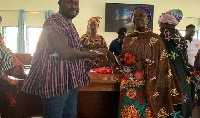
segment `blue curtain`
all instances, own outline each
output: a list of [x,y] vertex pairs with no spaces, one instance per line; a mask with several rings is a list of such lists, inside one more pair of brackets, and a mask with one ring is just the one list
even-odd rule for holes
[[55,13],[53,12],[55,11],[49,10],[45,12],[45,20],[51,15]]
[[18,25],[18,36],[17,43],[18,41],[17,52],[20,53],[25,53],[25,46],[26,32],[26,27],[25,18],[26,20],[25,11],[21,9],[19,10]]

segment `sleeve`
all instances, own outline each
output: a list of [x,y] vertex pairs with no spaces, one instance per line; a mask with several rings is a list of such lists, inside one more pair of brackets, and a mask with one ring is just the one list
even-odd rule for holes
[[[150,101],[149,104],[152,109],[152,111],[154,115],[158,115],[162,110],[162,108],[165,108],[166,112],[169,113],[173,113],[173,105],[181,103],[183,100],[183,96],[182,91],[180,85],[176,76],[172,74],[172,69],[168,58],[168,54],[162,40],[161,39],[157,37],[158,41],[151,46],[152,52],[153,55],[148,59],[145,60],[145,75],[146,79],[145,84],[145,90],[148,101]],[[154,116],[157,117],[159,116]]]
[[80,39],[83,46],[85,45],[85,38],[86,34],[85,34],[83,35],[82,35]]
[[114,52],[114,42],[112,41],[109,46],[109,50],[110,52]]
[[40,39],[45,41],[48,42],[48,36],[51,32],[52,34],[52,26],[46,25],[44,25],[43,28],[42,33],[41,31]]
[[9,50],[11,49],[9,49],[5,47],[4,47],[2,51],[1,49],[1,54],[3,62],[3,66],[2,70],[5,71],[6,71],[13,68],[14,67],[15,67],[13,56],[12,52]]
[[102,41],[102,44],[103,48],[104,48],[108,49],[107,46],[105,39],[101,36],[100,37]]
[[83,47],[85,51],[89,51],[91,49],[87,46],[88,40],[87,41],[88,37],[88,36],[89,35],[85,34],[83,35],[82,35],[80,39]]

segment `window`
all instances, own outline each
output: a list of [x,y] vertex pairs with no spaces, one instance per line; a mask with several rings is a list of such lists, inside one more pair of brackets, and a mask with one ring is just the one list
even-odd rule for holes
[[42,29],[42,27],[27,27],[27,33],[26,48],[26,53],[29,53],[33,55],[35,51],[37,43],[39,39]]
[[[200,39],[199,34],[199,30],[196,30],[195,34],[193,38],[196,39]],[[179,31],[184,38],[185,35],[185,30],[179,30]]]
[[2,29],[2,34],[6,47],[7,47],[11,50],[12,50],[13,53],[16,53],[17,51],[17,39],[18,27],[7,26],[3,26]]
[[[12,50],[13,53],[17,53],[17,50],[18,46],[17,41],[18,27],[14,26],[3,26],[2,29],[2,35],[5,42],[6,47],[7,47]],[[32,54],[33,55],[35,51],[37,43],[39,39],[42,29],[42,27],[29,27],[28,25],[27,29],[27,33],[26,31],[27,36],[26,39],[26,43],[25,52],[28,53]]]

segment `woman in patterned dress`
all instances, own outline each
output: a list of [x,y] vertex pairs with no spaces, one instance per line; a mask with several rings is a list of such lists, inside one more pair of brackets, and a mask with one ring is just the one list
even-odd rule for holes
[[181,20],[183,16],[183,14],[181,10],[177,9],[173,9],[161,14],[158,21],[159,21],[160,30],[161,34],[160,35],[164,43],[168,53],[169,54],[170,62],[175,71],[176,76],[177,76],[183,92],[184,96],[184,102],[183,104],[174,106],[174,113],[172,116],[173,118],[175,117],[188,118],[192,116],[192,105],[194,97],[195,92],[194,89],[194,84],[191,79],[190,77],[190,73],[187,67],[187,55],[186,57],[187,51],[186,53],[187,47],[186,42],[177,29],[175,29],[175,26],[177,26]]
[[3,117],[4,117],[4,113],[8,106],[11,107],[15,106],[16,104],[16,103],[15,99],[19,91],[18,85],[17,85],[16,81],[9,78],[9,76],[13,76],[17,78],[24,79],[25,79],[27,75],[24,72],[23,66],[22,64],[11,51],[11,50],[4,45],[3,40],[4,39],[0,39],[0,112]]
[[[168,116],[173,113],[173,104],[179,104],[183,102],[183,94],[177,79],[175,75],[172,75],[173,71],[170,66],[168,55],[162,40],[159,35],[152,32],[152,30],[147,27],[152,18],[151,13],[149,9],[143,6],[138,6],[133,10],[132,19],[134,26],[135,30],[130,34],[125,37],[123,45],[122,52],[117,61],[121,67],[123,72],[123,75],[121,79],[120,90],[119,106],[118,111],[118,117],[121,118],[163,118]],[[109,52],[108,57],[115,62]],[[143,74],[136,75],[140,70]]]
[[[85,51],[96,50],[102,52],[107,52],[108,49],[107,46],[105,39],[100,35],[97,34],[97,30],[99,27],[101,17],[93,17],[89,19],[87,29],[86,35],[85,33],[81,38],[81,41],[84,49]],[[99,68],[106,67],[107,65],[107,60],[106,56],[101,56],[103,57],[100,57],[94,60],[86,59],[87,65],[87,67],[92,68]]]

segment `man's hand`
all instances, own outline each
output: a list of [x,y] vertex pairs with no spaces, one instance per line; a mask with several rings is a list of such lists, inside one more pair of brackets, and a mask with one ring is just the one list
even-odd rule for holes
[[92,51],[88,51],[87,54],[88,57],[86,58],[92,59],[92,60],[104,55],[103,53],[101,54],[96,53],[98,52]]

